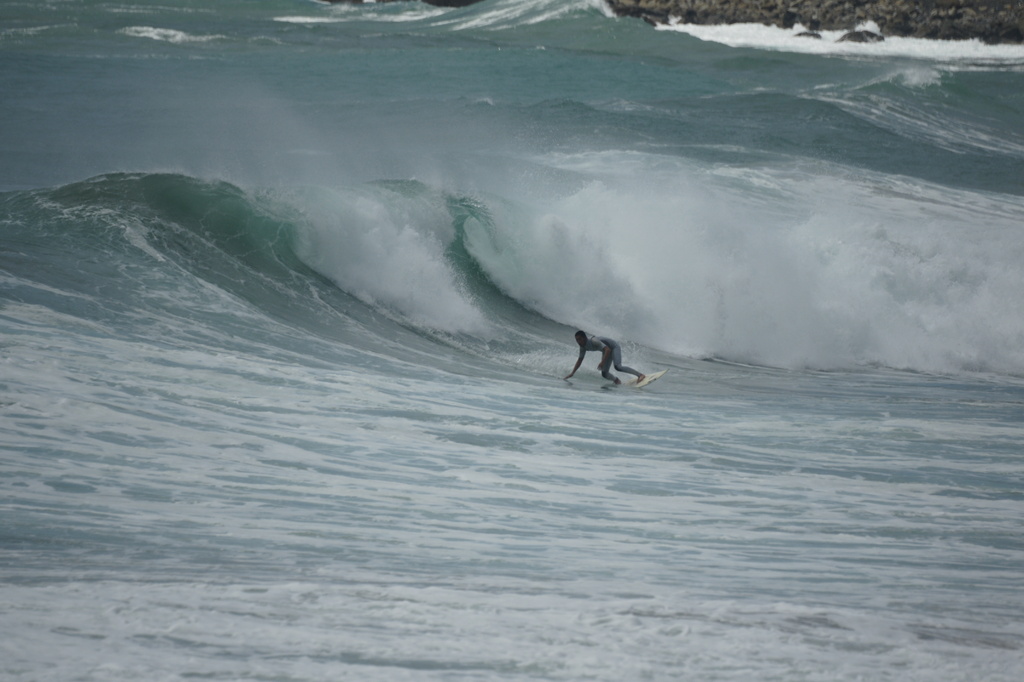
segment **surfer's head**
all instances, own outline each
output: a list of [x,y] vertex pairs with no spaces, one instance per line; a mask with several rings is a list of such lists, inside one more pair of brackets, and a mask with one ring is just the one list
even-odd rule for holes
[[575,332],[575,338],[577,342],[580,346],[584,346],[587,341],[587,336],[586,332],[580,330]]

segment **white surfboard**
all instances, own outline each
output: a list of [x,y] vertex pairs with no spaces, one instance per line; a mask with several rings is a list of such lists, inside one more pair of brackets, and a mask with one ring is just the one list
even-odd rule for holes
[[644,377],[642,381],[632,381],[629,385],[639,388],[647,385],[656,380],[665,374],[669,370],[662,370],[657,372],[648,374]]

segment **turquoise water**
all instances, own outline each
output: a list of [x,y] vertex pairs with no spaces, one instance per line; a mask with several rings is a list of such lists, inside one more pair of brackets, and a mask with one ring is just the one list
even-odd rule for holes
[[[410,3],[332,7],[310,1],[224,2],[7,2],[0,14],[0,598],[0,675],[9,680],[923,680],[1018,681],[1024,669],[1023,575],[1024,271],[1024,48],[891,40],[867,47],[807,42],[757,27],[659,29],[611,16],[599,2],[489,0],[457,11]],[[571,381],[576,327],[620,339],[628,366],[669,374],[641,391],[600,379],[592,354]]]

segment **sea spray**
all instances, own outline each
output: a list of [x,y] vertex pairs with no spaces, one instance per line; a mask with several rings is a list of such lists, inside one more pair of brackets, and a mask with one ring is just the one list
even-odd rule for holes
[[469,235],[471,251],[498,285],[525,304],[559,321],[625,335],[657,348],[692,356],[713,356],[777,366],[831,368],[876,365],[944,372],[971,369],[1016,373],[1024,369],[1020,342],[1024,318],[1008,293],[1024,285],[1015,263],[1021,258],[1017,202],[903,180],[866,176],[857,181],[827,163],[747,170],[704,167],[654,155],[593,154],[577,157],[549,157],[551,165],[594,176],[584,189],[548,205],[520,225],[497,222],[494,235]]
[[306,219],[297,250],[306,263],[334,281],[345,291],[369,303],[382,305],[426,328],[455,332],[486,332],[487,326],[484,317],[468,298],[458,273],[453,271],[443,254],[455,234],[451,217],[440,197],[421,193],[411,196],[386,185],[378,185],[349,191],[339,190],[311,192],[301,207]]

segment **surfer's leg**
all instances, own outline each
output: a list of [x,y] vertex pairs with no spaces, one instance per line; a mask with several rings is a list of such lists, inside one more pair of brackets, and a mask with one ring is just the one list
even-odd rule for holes
[[621,348],[617,345],[613,347],[611,357],[614,362],[614,366],[617,371],[628,373],[638,377],[638,380],[643,379],[645,375],[638,371],[629,367],[622,365],[621,356]]
[[603,377],[608,380],[617,382],[619,381],[616,376],[610,373],[610,369],[612,364],[612,358],[613,357],[609,356],[608,360],[603,362],[600,366],[601,373]]

